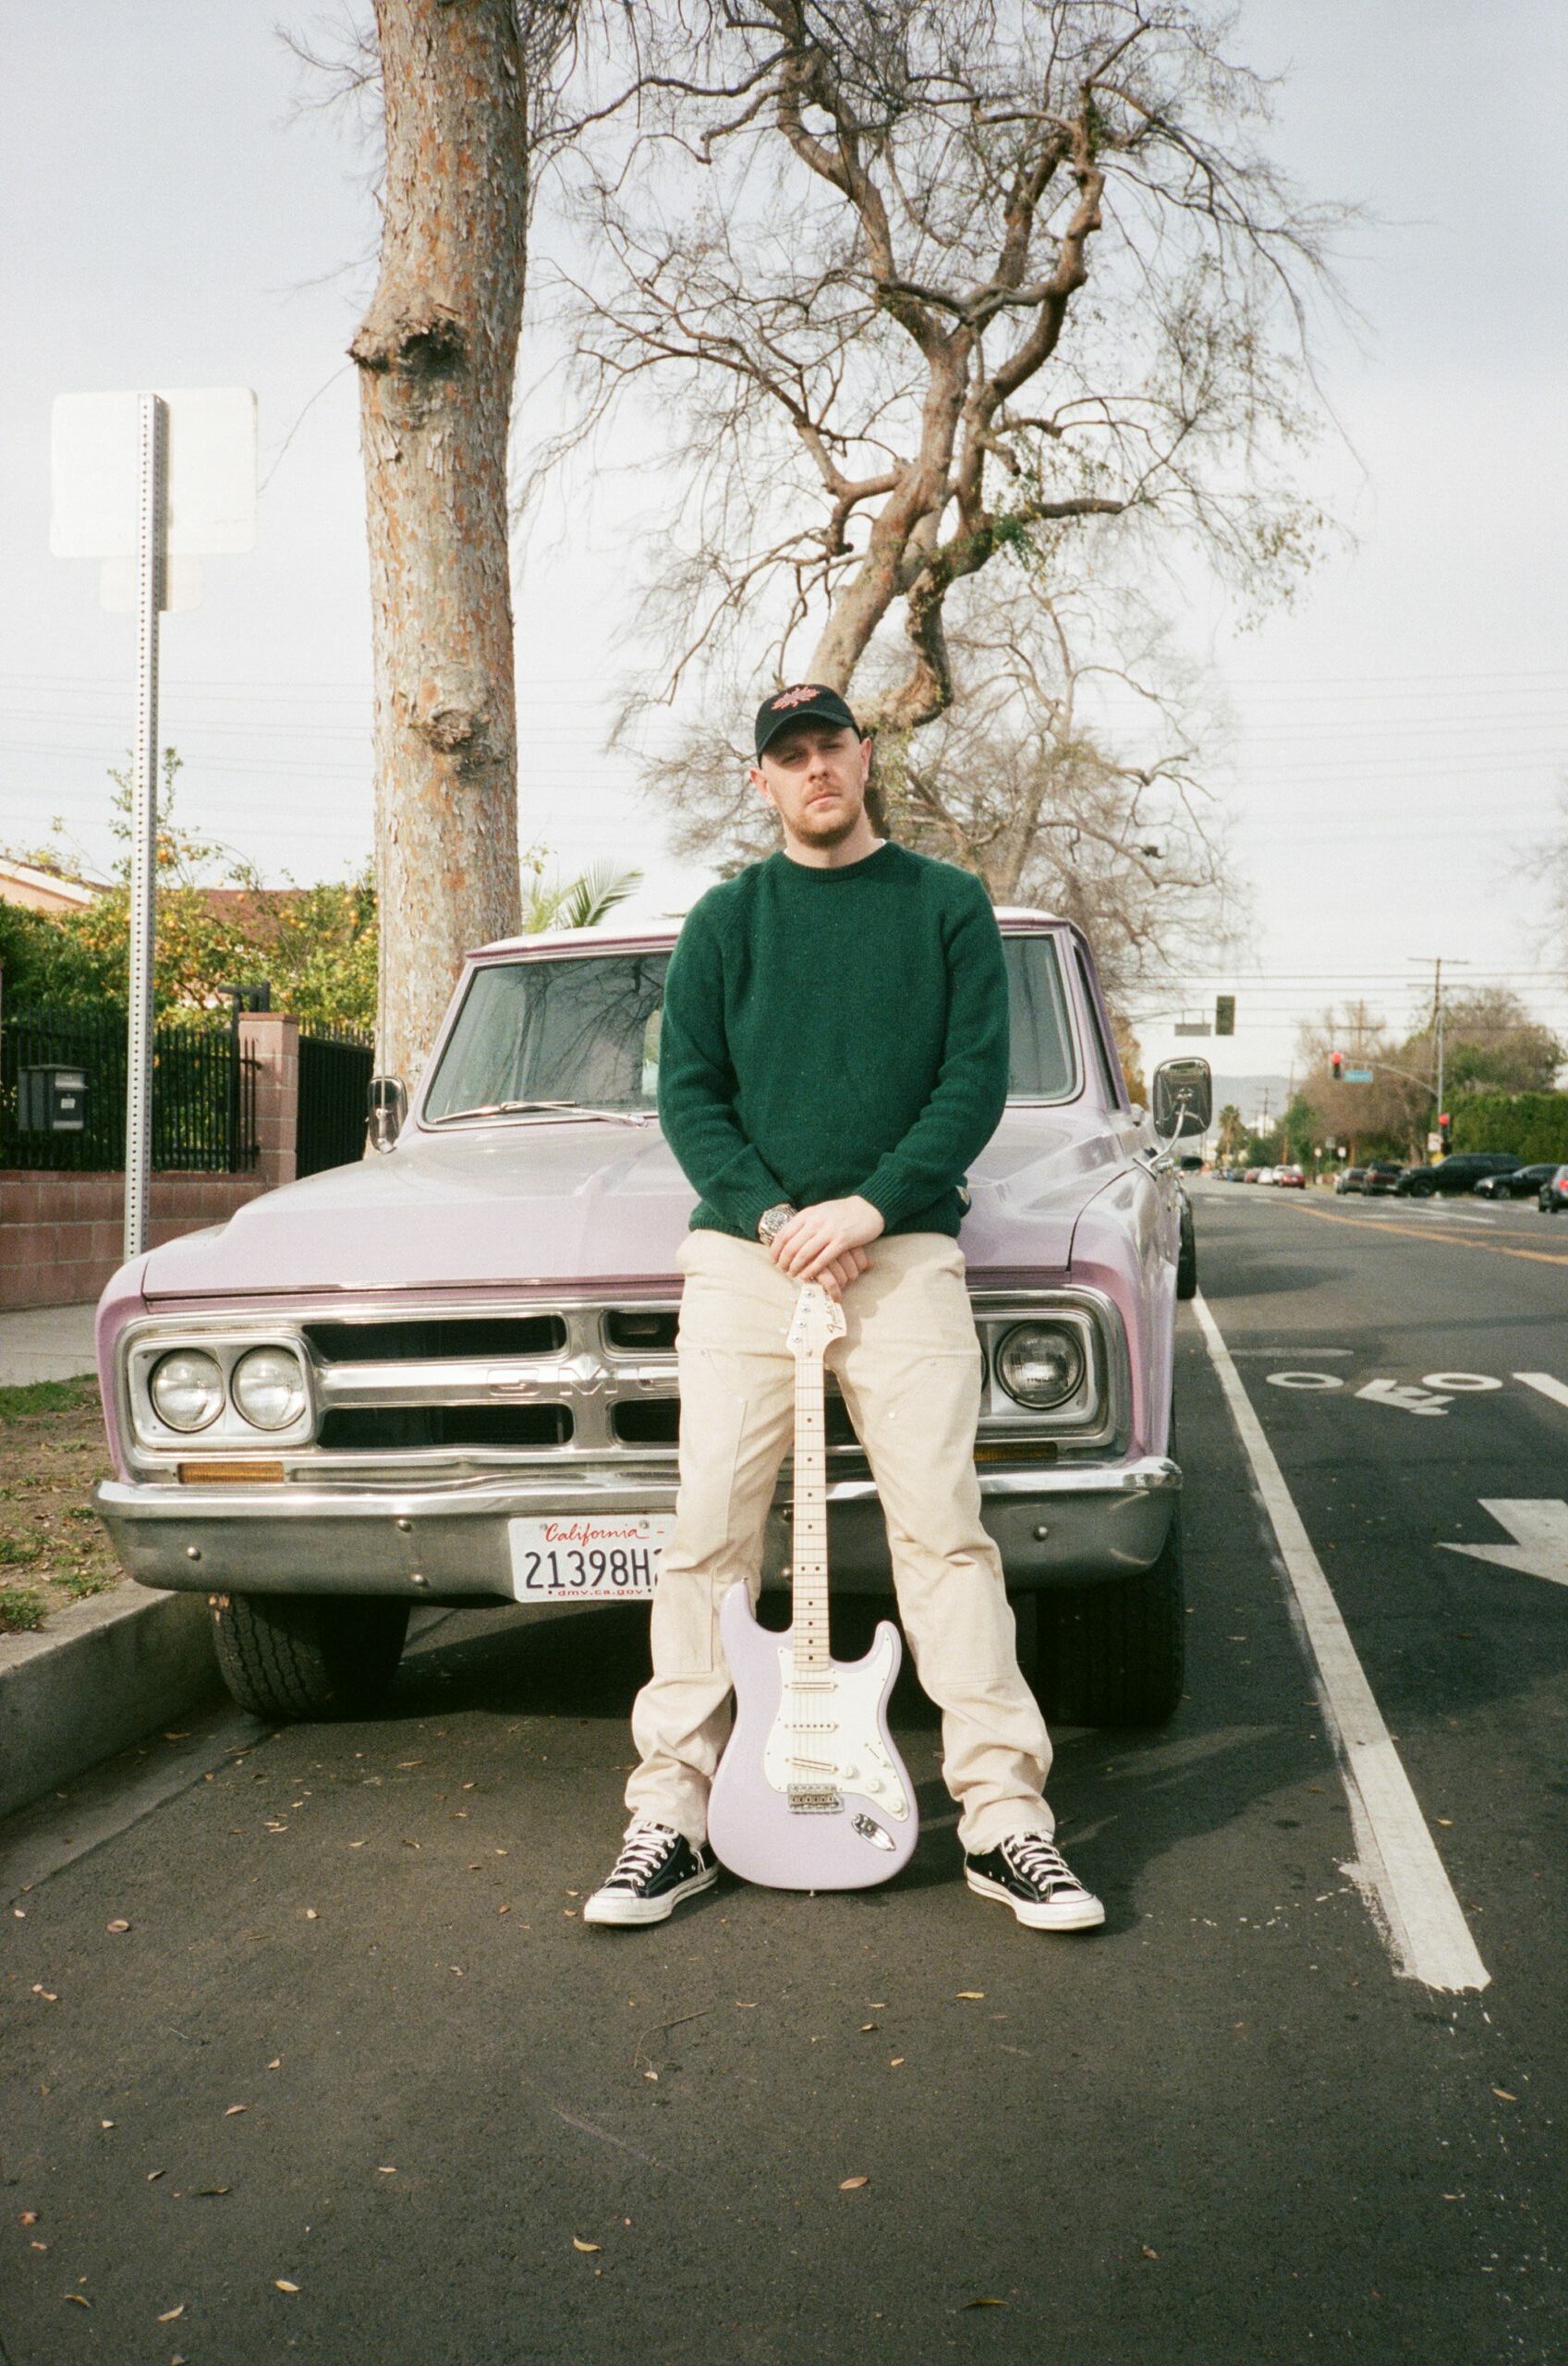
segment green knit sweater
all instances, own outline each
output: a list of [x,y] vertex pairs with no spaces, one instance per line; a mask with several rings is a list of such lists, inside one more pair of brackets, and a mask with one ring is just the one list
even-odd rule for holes
[[964,1174],[1000,1123],[1009,1079],[1009,997],[1000,934],[984,886],[972,874],[890,843],[841,869],[808,867],[778,852],[706,893],[687,918],[667,973],[659,1044],[659,1111],[665,1136],[699,1200],[690,1225],[754,1239],[760,1214],[781,1201],[798,1206],[858,1193],[881,1212],[888,1232],[958,1232],[965,1208]]

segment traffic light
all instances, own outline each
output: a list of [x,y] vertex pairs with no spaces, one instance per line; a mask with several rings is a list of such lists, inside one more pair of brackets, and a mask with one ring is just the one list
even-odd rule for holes
[[1214,1032],[1217,1037],[1222,1036],[1229,1037],[1234,1035],[1235,1006],[1235,996],[1221,994],[1216,997]]
[[1440,1113],[1438,1120],[1438,1128],[1443,1151],[1446,1153],[1450,1147],[1452,1139],[1452,1116],[1447,1113]]
[[1343,1055],[1336,1051],[1331,1054],[1329,1063],[1332,1080],[1337,1083],[1341,1080],[1344,1063]]

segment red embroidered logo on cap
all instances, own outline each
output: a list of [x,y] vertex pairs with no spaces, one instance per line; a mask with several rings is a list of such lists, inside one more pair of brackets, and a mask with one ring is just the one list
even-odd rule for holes
[[786,709],[814,698],[818,693],[818,686],[808,684],[792,688],[775,697],[770,703],[775,711]]

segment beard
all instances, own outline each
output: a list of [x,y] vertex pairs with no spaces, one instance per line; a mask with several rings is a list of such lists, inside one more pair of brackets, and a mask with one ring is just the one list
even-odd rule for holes
[[843,843],[859,825],[861,808],[845,811],[836,820],[816,819],[809,808],[790,824],[792,833],[800,842],[812,846],[830,848]]

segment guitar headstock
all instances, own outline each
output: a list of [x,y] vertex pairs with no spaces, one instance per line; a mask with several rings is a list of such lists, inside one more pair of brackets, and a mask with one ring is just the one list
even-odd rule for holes
[[787,1344],[796,1359],[820,1357],[832,1341],[845,1335],[846,1326],[842,1306],[818,1283],[808,1282],[802,1286],[794,1311]]

